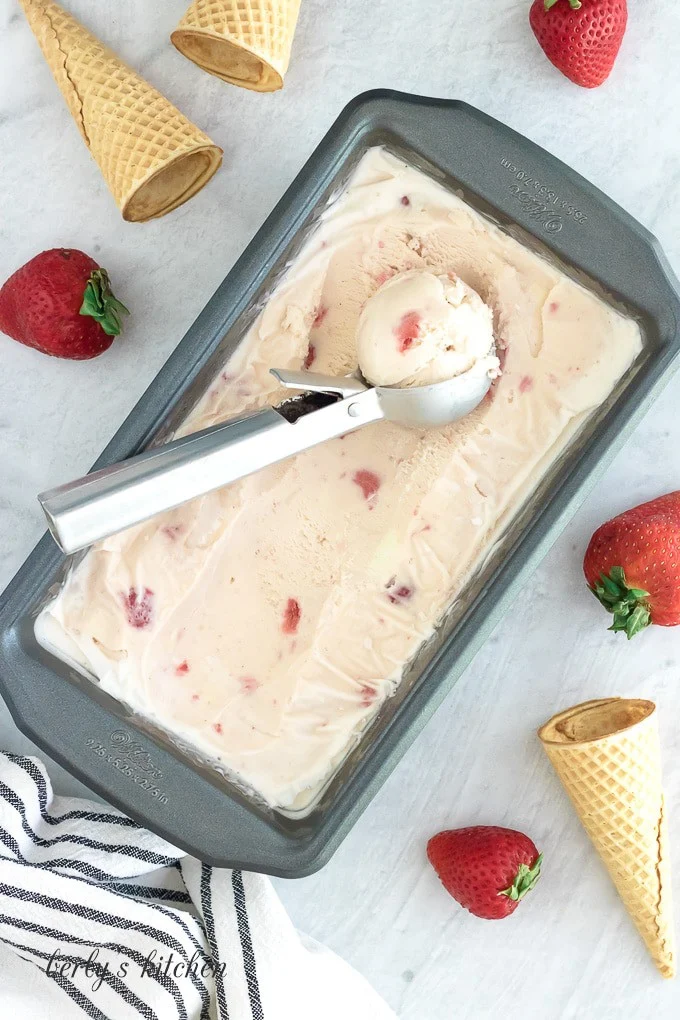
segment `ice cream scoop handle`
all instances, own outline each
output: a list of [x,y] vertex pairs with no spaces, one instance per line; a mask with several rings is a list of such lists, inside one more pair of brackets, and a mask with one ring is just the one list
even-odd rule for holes
[[156,515],[292,456],[297,453],[384,417],[375,391],[370,389],[304,415],[292,423],[274,409],[268,409],[215,426],[136,456],[38,495],[52,535],[65,553],[71,553]]

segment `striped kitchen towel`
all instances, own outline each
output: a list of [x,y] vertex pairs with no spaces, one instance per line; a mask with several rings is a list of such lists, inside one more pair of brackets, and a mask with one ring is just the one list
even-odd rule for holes
[[394,1020],[394,1015],[363,978],[330,951],[297,933],[265,876],[212,868],[186,855],[108,806],[54,795],[43,764],[37,758],[0,753],[0,1016],[25,1020],[131,1020],[347,1020]]

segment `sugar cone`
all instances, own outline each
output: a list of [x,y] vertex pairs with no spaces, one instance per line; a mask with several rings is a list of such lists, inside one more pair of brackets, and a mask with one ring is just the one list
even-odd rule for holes
[[20,0],[29,23],[85,141],[95,159],[126,220],[142,221],[161,216],[187,201],[207,183],[221,164],[222,151],[168,101],[52,0]]
[[676,972],[667,821],[662,790],[660,753],[655,704],[642,700],[610,698],[585,703],[556,715],[539,730],[539,736],[590,838],[605,864],[624,903],[663,977],[673,977]]
[[291,48],[300,6],[300,0],[194,0],[170,38],[178,50],[205,70],[230,83],[259,92],[274,91],[281,88],[289,63]]

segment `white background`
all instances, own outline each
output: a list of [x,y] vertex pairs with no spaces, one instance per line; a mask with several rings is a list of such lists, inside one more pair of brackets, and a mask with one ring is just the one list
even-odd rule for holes
[[[15,0],[0,0],[0,281],[40,250],[55,246],[80,246],[109,268],[119,297],[134,311],[126,334],[104,358],[84,364],[55,361],[0,337],[0,587],[10,579],[43,531],[35,493],[85,471],[127,414],[345,103],[362,90],[381,86],[467,100],[521,131],[582,172],[657,234],[677,272],[680,268],[680,6],[673,0],[632,0],[628,33],[610,82],[592,93],[569,84],[545,61],[528,28],[528,0],[304,0],[286,89],[268,97],[244,92],[203,74],[170,46],[168,38],[184,7],[184,0],[69,0],[67,5],[223,146],[225,166],[204,192],[165,220],[140,226],[124,224],[73,124]],[[630,644],[606,632],[606,618],[584,589],[579,565],[588,536],[605,517],[680,484],[680,376],[667,389],[449,697],[327,867],[313,878],[276,884],[296,924],[342,954],[370,979],[404,1020],[674,1018],[680,1014],[680,981],[664,983],[658,976],[541,752],[534,730],[556,710],[584,699],[611,694],[649,696],[658,701],[678,882],[680,845],[680,632],[651,630]],[[440,888],[423,855],[426,839],[440,828],[481,822],[524,828],[545,852],[544,877],[513,917],[501,923],[481,922],[461,910]],[[13,749],[29,747],[1,710],[0,745]],[[77,784],[55,768],[59,790],[77,790]]]

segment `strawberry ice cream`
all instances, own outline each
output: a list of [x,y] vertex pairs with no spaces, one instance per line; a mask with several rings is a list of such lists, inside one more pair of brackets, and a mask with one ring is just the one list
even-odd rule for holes
[[[328,208],[231,359],[180,429],[182,435],[287,397],[268,369],[301,367],[340,376],[357,370],[357,334],[364,368],[374,380],[404,383],[448,373],[489,355],[492,329],[503,370],[484,402],[467,418],[444,428],[414,429],[384,421],[319,446],[109,539],[88,552],[37,622],[40,641],[88,670],[105,691],[278,810],[305,810],[397,686],[409,661],[465,590],[548,469],[570,445],[642,351],[639,325],[478,214],[458,196],[380,147],[368,151],[339,197]],[[403,326],[403,353],[396,349],[395,317],[413,311],[421,317]],[[412,281],[418,301],[404,298],[404,280]],[[433,303],[422,308],[423,280]]]
[[367,302],[359,318],[357,334],[357,355],[363,375],[372,385],[406,387],[427,385],[448,380],[465,372],[475,371],[492,377],[499,374],[499,361],[495,354],[492,310],[475,291],[454,274],[444,275],[413,269],[397,274],[385,282]]

